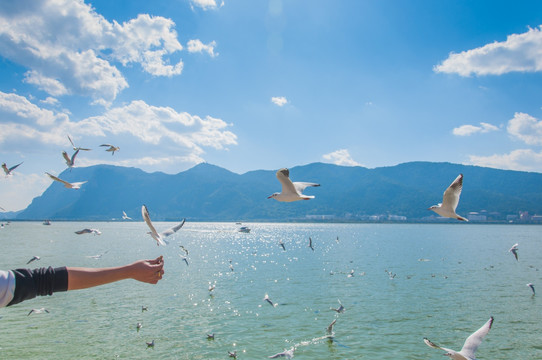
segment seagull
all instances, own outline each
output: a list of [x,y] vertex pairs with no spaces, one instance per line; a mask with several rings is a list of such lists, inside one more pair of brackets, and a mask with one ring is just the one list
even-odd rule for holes
[[519,244],[517,243],[513,245],[509,250],[509,252],[512,252],[518,262],[518,248]]
[[387,270],[384,271],[388,274],[389,278],[393,280],[396,276],[397,274]]
[[311,237],[309,237],[309,243],[308,247],[310,247],[314,252],[314,247],[313,246]]
[[478,347],[481,343],[483,339],[488,333],[492,325],[494,318],[490,316],[490,319],[479,329],[468,337],[465,342],[462,348],[459,352],[446,348],[438,346],[426,338],[424,338],[424,342],[430,347],[440,349],[446,351],[444,355],[448,356],[454,360],[475,360],[475,353]]
[[113,145],[109,144],[103,144],[99,146],[106,147],[110,147],[105,151],[112,152],[112,155],[114,155],[115,151],[119,151],[120,149],[120,147],[117,147]]
[[75,163],[75,158],[77,155],[79,151],[80,150],[76,150],[74,154],[73,154],[71,158],[68,155],[65,150],[61,153],[64,158],[68,167],[70,168],[74,167]]
[[354,277],[355,272],[353,268],[347,276],[348,277]]
[[4,164],[3,162],[2,167],[6,175],[7,176],[8,176],[12,175],[12,171],[22,164],[24,162],[22,162],[9,168],[7,166],[5,162]]
[[282,250],[286,251],[284,242],[281,240],[279,240],[279,245],[284,249]]
[[142,325],[139,321],[136,326],[137,332],[139,332],[142,326]]
[[182,261],[184,261],[188,267],[189,265],[187,258],[179,254],[180,258],[181,256]]
[[104,252],[104,253],[96,255],[88,256],[86,257],[88,258],[97,259],[101,259],[103,255],[105,255],[108,251],[108,250]]
[[267,198],[273,198],[278,201],[285,202],[289,202],[301,200],[308,200],[314,198],[314,196],[309,196],[301,194],[305,188],[310,186],[312,187],[316,187],[320,186],[320,184],[304,182],[292,182],[289,177],[289,171],[287,168],[283,168],[276,171],[276,176],[282,186],[282,193],[274,193]]
[[147,346],[147,350],[149,348],[153,348],[154,350],[155,340],[150,341],[152,342],[146,342]]
[[445,191],[443,195],[443,199],[441,204],[435,205],[430,207],[429,209],[435,212],[439,215],[443,217],[454,218],[463,221],[469,221],[465,218],[457,215],[455,211],[458,205],[459,200],[462,189],[463,178],[463,174],[459,174],[458,176],[452,183]]
[[232,352],[228,351],[228,356],[232,358],[235,358],[236,360],[237,356],[237,352],[235,351]]
[[38,256],[34,256],[26,263],[29,264],[34,261],[36,260],[40,260],[40,257]]
[[185,252],[187,256],[189,255],[189,251],[182,245],[178,246],[182,249],[181,250]]
[[86,148],[76,147],[73,141],[69,135],[67,135],[68,138],[72,146],[74,151],[80,151],[78,150],[89,151],[93,149]]
[[338,313],[342,313],[346,310],[345,309],[341,302],[340,301],[339,299],[338,301],[340,305],[339,308],[336,309],[332,308],[329,309],[336,311]]
[[125,220],[132,220],[132,218],[127,215],[125,211],[123,211],[122,219]]
[[535,294],[535,289],[533,284],[532,283],[529,283],[525,285],[528,286],[532,291],[534,297]]
[[263,300],[269,303],[271,306],[275,307],[278,305],[274,303],[270,300],[270,299],[268,295],[269,294],[265,294],[264,298]]
[[75,189],[80,189],[81,185],[82,185],[88,181],[70,183],[63,180],[57,177],[46,172],[47,175],[54,180],[59,182],[63,184],[66,188]]
[[101,235],[101,231],[97,229],[90,228],[87,228],[77,231],[74,232],[79,235],[84,234],[88,234],[93,233],[95,235]]
[[47,312],[45,313],[49,313],[49,311],[48,310],[44,308],[39,308],[41,309],[34,309],[30,310],[30,312],[26,315],[28,316],[33,313],[37,314]]
[[274,358],[285,357],[286,359],[290,359],[294,357],[294,355],[295,347],[292,347],[292,348],[283,352],[275,354],[276,355],[269,356],[269,358]]
[[142,207],[142,215],[144,220],[147,224],[151,231],[149,233],[157,242],[157,246],[161,245],[165,246],[168,242],[164,239],[173,234],[179,230],[185,223],[185,219],[183,219],[181,223],[171,228],[160,233],[157,232],[152,223],[146,206],[144,204]]
[[215,339],[215,335],[214,333],[210,333],[208,334],[207,335],[207,340],[213,340]]
[[143,312],[148,310],[148,307],[147,306],[143,306],[141,307],[142,311]]

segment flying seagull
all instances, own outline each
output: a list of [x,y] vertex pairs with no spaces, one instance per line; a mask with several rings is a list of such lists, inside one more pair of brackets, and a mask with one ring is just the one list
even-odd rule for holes
[[82,150],[85,151],[89,151],[93,149],[86,148],[76,147],[73,141],[69,135],[67,135],[68,138],[72,146],[74,151]]
[[44,308],[39,308],[41,309],[34,309],[30,310],[30,312],[26,315],[28,316],[33,313],[37,314],[42,313],[49,313],[49,311],[48,310]]
[[75,151],[76,152],[72,155],[71,159],[66,152],[67,151],[63,151],[62,154],[65,160],[68,167],[71,168],[75,165],[75,158],[77,155],[79,151],[79,149]]
[[34,261],[39,260],[40,260],[40,257],[38,256],[34,256],[26,263],[29,264]]
[[275,354],[276,355],[269,356],[269,358],[277,358],[284,357],[287,359],[292,359],[294,356],[295,347],[292,347],[292,348],[283,352]]
[[79,235],[84,234],[88,234],[93,233],[95,235],[101,235],[101,231],[97,229],[90,228],[87,228],[77,231],[74,232]]
[[483,339],[488,333],[492,325],[494,318],[490,316],[490,319],[479,329],[468,337],[465,342],[461,350],[462,351],[457,352],[453,350],[447,348],[441,347],[432,342],[426,338],[424,338],[424,342],[430,347],[447,351],[444,355],[448,356],[454,360],[475,360],[475,353],[478,347],[481,343]]
[[313,238],[309,237],[309,243],[308,247],[310,247],[314,252],[314,248],[312,243],[312,239]]
[[125,211],[123,211],[122,219],[125,220],[132,220],[132,218],[127,215]]
[[332,310],[336,311],[338,313],[342,313],[346,310],[345,309],[341,302],[340,301],[339,299],[338,301],[340,305],[337,309],[333,308],[329,308]]
[[185,219],[183,219],[181,223],[171,228],[160,233],[157,232],[152,223],[146,206],[144,204],[142,207],[142,216],[144,220],[147,224],[151,231],[149,233],[153,239],[157,240],[157,245],[164,245],[164,246],[168,243],[165,238],[173,234],[179,230],[185,224]]
[[272,302],[269,297],[268,294],[265,294],[264,298],[263,300],[269,303],[271,306],[276,307],[277,305],[277,304]]
[[326,334],[333,335],[333,327],[335,324],[337,320],[338,319],[334,319],[327,328],[326,332],[328,333]]
[[137,332],[139,332],[142,326],[142,325],[139,321],[136,326]]
[[284,242],[281,240],[283,239],[279,240],[279,245],[282,247],[284,251],[286,251]]
[[518,262],[518,248],[519,244],[517,243],[513,245],[509,250],[509,252],[512,252],[515,257],[515,258]]
[[6,175],[7,176],[8,176],[12,175],[12,171],[14,170],[24,162],[22,162],[9,168],[7,166],[5,162],[4,164],[3,162],[2,167]]
[[320,184],[304,182],[292,182],[289,177],[289,171],[287,168],[283,168],[276,171],[276,176],[282,186],[282,190],[281,193],[274,193],[267,198],[273,198],[278,201],[285,202],[289,202],[301,200],[308,200],[314,198],[314,196],[309,196],[301,194],[305,188],[310,186],[312,187],[316,187],[320,186]]
[[120,147],[115,146],[110,144],[103,144],[99,146],[105,147],[109,147],[105,151],[111,152],[112,154],[113,156],[115,152],[120,150]]
[[431,206],[429,209],[433,211],[439,215],[443,217],[454,218],[463,221],[469,221],[465,218],[457,215],[455,211],[458,205],[460,196],[462,189],[463,178],[463,174],[459,174],[455,180],[452,183],[445,191],[443,195],[443,199],[441,204]]
[[80,189],[81,185],[82,185],[88,181],[70,183],[63,180],[57,177],[46,172],[46,173],[50,178],[63,184],[66,188],[75,189]]
[[531,283],[529,283],[525,286],[528,286],[532,291],[534,297],[535,294],[535,289],[533,284]]

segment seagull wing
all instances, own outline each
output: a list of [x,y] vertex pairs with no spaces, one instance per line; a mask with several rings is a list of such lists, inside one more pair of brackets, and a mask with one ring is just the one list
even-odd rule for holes
[[154,239],[157,239],[160,244],[165,246],[166,244],[162,241],[160,236],[157,232],[152,223],[146,206],[144,204],[142,207],[142,216],[144,220],[148,226],[151,231],[151,234]]
[[463,178],[463,174],[460,174],[445,191],[443,196],[442,207],[455,212],[456,209],[459,202],[460,195],[462,190]]
[[439,346],[429,340],[430,339],[425,338],[423,339],[425,343],[425,344],[429,346],[430,347],[442,350],[448,352],[452,353],[456,353],[455,351],[450,349]]
[[65,150],[64,152],[63,150],[62,155],[69,167],[70,164],[72,164],[72,160],[71,160]]
[[99,145],[101,146],[104,147],[102,146],[109,147],[113,147],[113,145],[109,144],[103,144]]
[[317,187],[321,185],[316,183],[302,182],[293,182],[293,186],[294,186],[297,193],[301,194],[307,186],[308,187]]
[[184,225],[185,221],[185,219],[183,219],[181,223],[169,229],[164,231],[161,233],[159,234],[163,237],[167,237],[173,234],[179,230]]
[[73,186],[73,185],[57,177],[46,172],[47,175],[54,180],[64,184],[64,185],[69,187]]
[[490,316],[490,319],[479,329],[467,338],[460,353],[467,357],[471,358],[475,358],[475,353],[478,347],[481,343],[483,339],[488,333],[491,328],[494,318]]
[[74,165],[76,155],[78,154],[79,150],[78,148],[72,156],[71,159],[71,164]]
[[289,193],[293,193],[293,194],[297,193],[297,191],[294,185],[290,179],[289,176],[289,170],[286,168],[281,168],[283,169],[279,169],[276,173],[276,176],[282,186],[282,191],[280,191],[284,194]]
[[68,138],[74,150],[76,149],[76,147],[74,143],[69,135],[67,135]]
[[75,231],[76,234],[83,234],[92,232],[91,229],[85,228],[87,229],[78,230],[80,231]]
[[10,173],[12,171],[22,164],[24,162],[22,162],[18,164],[13,166],[10,168],[9,169]]

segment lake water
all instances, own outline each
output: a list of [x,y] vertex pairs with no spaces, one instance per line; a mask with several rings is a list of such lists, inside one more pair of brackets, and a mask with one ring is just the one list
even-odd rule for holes
[[[0,310],[0,359],[228,359],[228,351],[236,351],[239,359],[263,359],[296,345],[295,359],[443,359],[442,351],[427,347],[422,341],[425,336],[440,345],[459,350],[467,337],[494,315],[494,326],[476,353],[479,360],[542,359],[542,277],[542,226],[448,224],[289,224],[243,223],[253,229],[249,234],[236,232],[240,225],[232,223],[187,223],[171,240],[168,247],[156,246],[143,222],[55,222],[51,225],[16,222],[0,229],[0,269],[26,268],[26,262],[36,254],[42,259],[27,266],[114,266],[163,255],[165,260],[165,275],[155,286],[128,280],[95,288],[40,297]],[[103,235],[77,235],[73,232],[85,227],[99,228]],[[325,339],[326,328],[335,318],[334,341]],[[519,262],[507,249],[519,242]],[[27,315],[31,308],[47,308],[51,313]],[[180,244],[187,248],[189,265],[182,261]],[[534,297],[526,284],[532,282],[541,294]],[[279,306],[273,307],[263,300],[266,293]],[[159,232],[174,223],[155,223]],[[339,307],[339,299],[346,311],[340,314],[330,309]],[[146,342],[155,339],[155,347],[147,349]],[[313,239],[314,251],[307,246],[309,237]],[[207,340],[206,333],[215,333],[215,340]],[[88,257],[106,252],[99,260]],[[211,297],[208,289],[210,284],[216,285]],[[143,326],[139,332],[135,328],[139,321]],[[386,270],[397,275],[391,280]],[[286,251],[278,244],[283,241]]]

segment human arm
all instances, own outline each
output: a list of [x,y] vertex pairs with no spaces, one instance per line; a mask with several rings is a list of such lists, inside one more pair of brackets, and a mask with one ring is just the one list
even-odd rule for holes
[[74,290],[83,289],[106,284],[126,279],[132,279],[143,282],[155,284],[161,279],[164,272],[163,268],[164,264],[163,257],[161,256],[153,260],[140,260],[130,264],[122,266],[105,268],[95,268],[67,267],[68,277],[68,290]]

